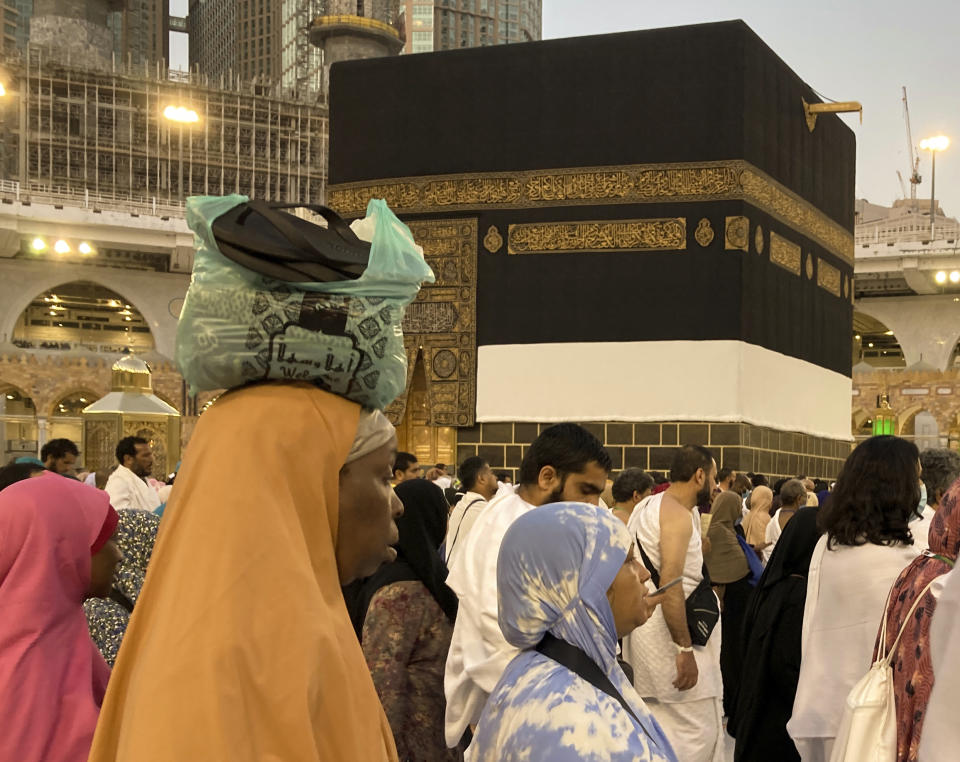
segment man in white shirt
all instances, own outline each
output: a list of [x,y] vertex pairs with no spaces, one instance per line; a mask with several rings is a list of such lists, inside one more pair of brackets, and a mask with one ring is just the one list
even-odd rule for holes
[[459,474],[465,493],[453,509],[450,515],[444,546],[446,550],[446,561],[449,568],[455,556],[464,546],[473,526],[480,514],[497,492],[497,481],[488,463],[478,456],[471,456],[462,463],[459,469]]
[[117,444],[116,455],[119,465],[106,482],[105,489],[109,496],[111,505],[117,510],[126,509],[140,510],[152,512],[162,505],[158,493],[146,480],[151,475],[153,464],[153,456],[149,442],[143,438],[131,436],[123,439]]
[[494,499],[475,521],[463,549],[457,549],[446,583],[459,596],[459,608],[447,661],[444,684],[446,699],[445,735],[448,746],[455,747],[467,729],[478,722],[486,701],[506,667],[519,651],[506,642],[498,623],[497,561],[503,536],[516,518],[537,506],[560,501],[585,502],[597,505],[611,467],[610,457],[596,438],[580,425],[565,423],[552,426],[543,431],[526,452],[521,465],[517,492]]

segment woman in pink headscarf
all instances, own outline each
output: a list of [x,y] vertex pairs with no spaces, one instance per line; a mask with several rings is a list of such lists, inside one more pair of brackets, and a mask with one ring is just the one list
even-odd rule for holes
[[13,484],[0,492],[0,704],[0,759],[24,762],[84,762],[87,758],[110,671],[89,635],[82,605],[84,598],[108,595],[120,554],[111,540],[118,520],[106,494],[75,481],[50,473]]

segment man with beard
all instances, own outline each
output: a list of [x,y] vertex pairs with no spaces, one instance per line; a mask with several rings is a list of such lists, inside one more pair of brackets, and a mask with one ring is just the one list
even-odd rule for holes
[[693,646],[687,619],[686,601],[703,579],[703,558],[699,516],[696,506],[706,504],[716,486],[717,465],[710,451],[701,446],[687,445],[679,449],[673,459],[670,474],[671,486],[663,493],[648,500],[631,517],[627,527],[637,543],[638,557],[645,555],[644,563],[659,573],[660,584],[665,585],[679,577],[684,581],[663,594],[662,603],[643,627],[637,629],[623,641],[623,654],[634,670],[634,685],[670,740],[679,759],[685,762],[718,762],[723,759],[722,700],[723,689],[720,665],[721,627],[717,622],[704,646]]
[[157,492],[146,480],[151,475],[153,464],[153,456],[150,444],[145,438],[129,436],[119,441],[116,450],[118,466],[108,479],[105,488],[115,509],[131,509],[152,512],[161,506],[161,501]]
[[583,502],[597,505],[611,467],[610,457],[596,438],[580,425],[563,423],[545,429],[526,452],[520,467],[518,490],[493,499],[476,520],[465,542],[452,559],[447,584],[459,597],[459,608],[446,664],[444,684],[446,699],[445,735],[448,747],[455,747],[469,727],[477,723],[489,695],[509,663],[519,651],[508,643],[501,632],[498,621],[497,562],[502,539],[508,528],[518,517],[537,506],[560,501]]

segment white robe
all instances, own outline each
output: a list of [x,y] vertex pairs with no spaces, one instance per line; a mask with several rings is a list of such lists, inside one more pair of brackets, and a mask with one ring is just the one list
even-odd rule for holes
[[471,532],[473,526],[488,503],[481,495],[468,491],[461,498],[452,510],[449,518],[446,536],[444,544],[447,566],[450,567],[455,556],[461,553]]
[[152,512],[161,506],[161,501],[157,491],[125,466],[120,465],[110,476],[105,486],[105,491],[109,494],[111,504],[116,510],[127,509]]
[[445,734],[447,745],[454,748],[469,725],[477,723],[487,700],[508,664],[519,651],[505,640],[498,622],[497,561],[503,537],[510,525],[519,517],[534,507],[514,493],[492,500],[473,525],[466,544],[455,552],[446,583],[459,597],[459,607],[446,663],[444,686],[446,701]]
[[804,762],[828,760],[840,723],[846,698],[852,688],[867,672],[871,666],[874,647],[890,589],[900,573],[923,549],[918,541],[913,545],[882,546],[869,544],[860,546],[835,546],[830,550],[826,550],[827,538],[824,534],[815,547],[809,571],[803,622],[801,667],[792,716],[786,727]]

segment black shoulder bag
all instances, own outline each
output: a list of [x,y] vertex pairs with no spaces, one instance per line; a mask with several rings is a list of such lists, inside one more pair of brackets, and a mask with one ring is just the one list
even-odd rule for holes
[[[720,613],[717,598],[711,587],[711,581],[705,563],[702,568],[702,580],[686,599],[686,618],[692,644],[698,646],[705,646],[720,617]],[[637,537],[637,544],[643,563],[650,573],[654,586],[660,588],[660,575],[643,549],[642,545]]]
[[563,666],[618,702],[627,713],[634,719],[646,736],[650,737],[645,727],[617,689],[594,661],[580,648],[546,633],[535,650]]

